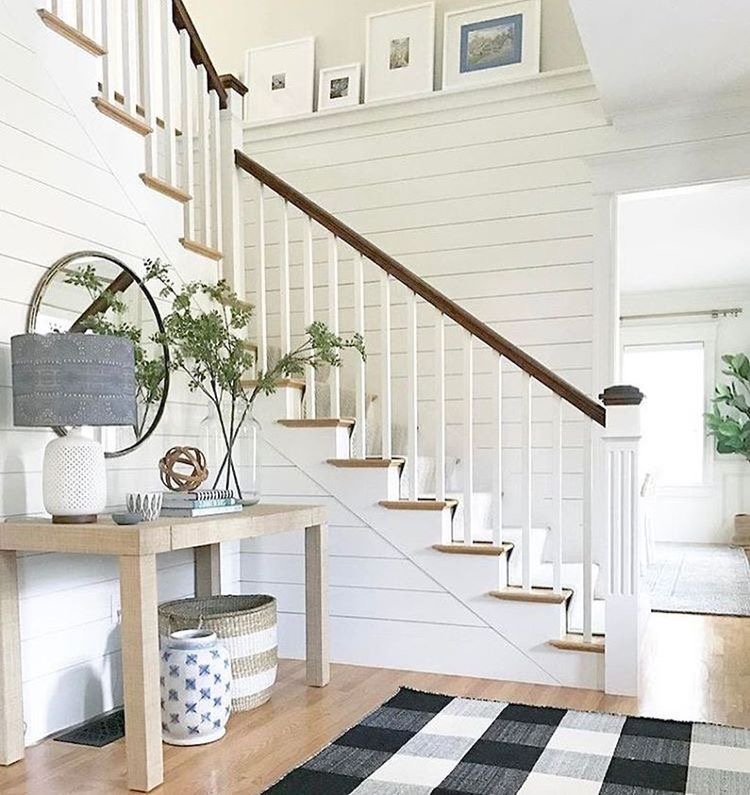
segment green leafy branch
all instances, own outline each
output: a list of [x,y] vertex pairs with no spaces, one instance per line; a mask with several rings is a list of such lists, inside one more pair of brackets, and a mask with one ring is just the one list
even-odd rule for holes
[[750,462],[750,361],[745,354],[728,355],[722,356],[722,361],[728,367],[721,372],[731,379],[728,383],[717,385],[712,402],[713,410],[705,415],[707,433],[715,438],[716,451],[721,454],[738,454]]

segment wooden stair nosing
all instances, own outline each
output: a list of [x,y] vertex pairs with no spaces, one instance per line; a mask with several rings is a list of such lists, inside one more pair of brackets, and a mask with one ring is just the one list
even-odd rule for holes
[[537,587],[532,587],[531,590],[525,590],[518,586],[508,586],[503,589],[490,591],[489,595],[496,599],[510,601],[519,601],[532,603],[553,604],[562,604],[568,601],[573,593],[570,589],[563,589],[562,593],[555,593],[551,588]]
[[[276,382],[277,388],[291,388],[303,391],[306,387],[305,382],[294,379],[284,378]],[[258,383],[258,379],[243,379],[241,383],[246,388],[254,388]]]
[[99,57],[104,56],[107,52],[100,44],[59,17],[46,9],[37,9],[38,15],[47,27],[59,34],[80,48],[92,55]]
[[472,544],[435,544],[431,547],[436,551],[449,554],[457,554],[500,557],[512,550],[513,544],[502,544],[498,546],[491,543],[474,543]]
[[139,176],[146,186],[158,192],[183,204],[191,201],[193,197],[184,191],[157,177],[142,172]]
[[132,116],[123,109],[109,102],[103,98],[97,96],[92,98],[92,101],[99,111],[110,118],[122,124],[142,136],[145,137],[154,131],[149,125],[137,118]]
[[[113,95],[115,102],[116,102],[124,107],[125,103],[125,96],[114,90]],[[145,109],[139,104],[135,104],[135,110],[137,115],[145,119]],[[165,122],[158,115],[155,119],[156,126],[162,129],[166,129]],[[175,128],[174,131],[176,137],[182,136],[182,132],[180,128]],[[101,83],[97,83],[99,92],[103,92],[103,87]]]
[[184,248],[189,251],[216,261],[223,259],[223,253],[205,244],[184,237],[179,239],[179,241]]
[[320,418],[318,419],[302,419],[278,420],[277,422],[283,426],[291,428],[332,428],[343,427],[352,428],[355,424],[354,418]]
[[447,500],[443,501],[433,500],[419,500],[415,501],[407,500],[381,500],[378,505],[388,509],[399,510],[409,510],[438,511],[446,509],[454,509],[458,504],[457,500]]
[[584,641],[581,636],[568,635],[563,638],[550,640],[549,643],[554,647],[562,650],[595,653],[605,653],[605,642],[603,638],[596,638],[589,642]]
[[365,469],[369,468],[378,469],[384,469],[392,467],[403,467],[405,463],[405,459],[396,457],[389,459],[373,458],[357,459],[359,458],[336,459],[328,459],[327,463],[339,468],[344,468]]

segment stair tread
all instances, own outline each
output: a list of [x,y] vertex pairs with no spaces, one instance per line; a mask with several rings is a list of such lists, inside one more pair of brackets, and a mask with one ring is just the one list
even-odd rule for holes
[[286,427],[295,428],[320,428],[343,427],[353,427],[356,422],[354,418],[319,418],[317,419],[300,419],[278,420],[278,423]]
[[[305,382],[297,379],[286,378],[280,379],[275,383],[278,388],[292,388],[302,390],[304,390],[306,386]],[[253,388],[259,384],[258,379],[243,379],[241,382],[242,386],[246,388]]]
[[152,128],[142,120],[130,114],[123,108],[110,102],[99,96],[94,96],[92,101],[96,107],[101,113],[114,120],[122,124],[140,135],[145,137],[153,132]]
[[448,499],[443,501],[424,499],[420,499],[415,501],[409,500],[385,500],[378,502],[381,506],[389,509],[414,510],[433,510],[437,511],[449,508],[453,508],[457,505],[457,501]]
[[501,556],[506,554],[512,549],[512,545],[505,544],[497,545],[486,543],[476,543],[472,544],[435,544],[432,548],[437,551],[450,554],[462,554],[488,556]]
[[605,653],[605,642],[604,638],[595,636],[591,642],[584,641],[583,636],[570,633],[561,638],[550,640],[549,643],[556,648],[563,650],[601,653]]
[[146,186],[158,192],[183,204],[191,201],[193,197],[188,193],[166,181],[142,172],[139,176]]
[[525,590],[518,586],[509,586],[502,589],[490,591],[489,595],[500,600],[532,602],[551,604],[563,604],[573,595],[573,591],[569,589],[562,589],[562,593],[555,593],[551,588],[547,588],[534,586],[529,590]]
[[332,458],[327,460],[328,463],[339,468],[379,468],[402,467],[405,463],[406,459],[395,457],[390,459],[374,458],[367,458],[363,459],[359,458]]
[[223,259],[223,254],[222,252],[203,243],[183,237],[179,241],[184,248],[192,252],[216,261]]
[[96,41],[66,22],[57,15],[46,9],[38,9],[37,12],[42,21],[50,28],[85,51],[96,56],[104,56],[107,51]]

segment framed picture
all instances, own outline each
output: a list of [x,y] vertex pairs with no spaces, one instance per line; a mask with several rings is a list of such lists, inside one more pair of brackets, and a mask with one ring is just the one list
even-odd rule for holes
[[304,39],[251,49],[246,54],[245,81],[249,89],[246,99],[246,117],[251,123],[302,115],[313,111],[315,60],[315,39],[311,37]]
[[435,6],[433,1],[397,10],[372,14],[367,17],[366,47],[365,96],[366,102],[431,93],[434,88],[434,62]]
[[453,12],[445,13],[443,65],[443,89],[449,89],[519,78],[539,73],[540,55],[540,0],[520,0]]
[[321,69],[319,76],[318,111],[356,105],[360,104],[361,80],[361,64],[353,64],[345,66]]

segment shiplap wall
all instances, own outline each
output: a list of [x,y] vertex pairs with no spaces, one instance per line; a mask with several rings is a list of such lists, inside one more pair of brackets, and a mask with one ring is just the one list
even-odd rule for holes
[[[0,305],[0,514],[5,517],[41,512],[41,460],[50,432],[12,427],[9,337],[25,330],[26,312],[34,287],[49,265],[65,254],[82,249],[99,249],[113,254],[137,269],[145,257],[160,256],[161,248],[76,118],[76,109],[68,106],[32,49],[34,45],[12,13],[11,4],[0,0],[0,266],[4,275]],[[24,704],[27,744],[121,703],[118,570],[116,559],[27,553],[20,559],[21,618]],[[160,488],[155,462],[173,443],[197,442],[197,426],[206,412],[178,381],[161,427],[137,453],[107,462],[110,503],[122,504],[125,492]],[[159,594],[162,599],[183,597],[193,591],[192,557],[185,552],[159,556]],[[64,78],[66,64],[61,62],[56,79]],[[92,71],[91,95],[95,90],[95,75]],[[81,54],[71,46],[71,59]]]

